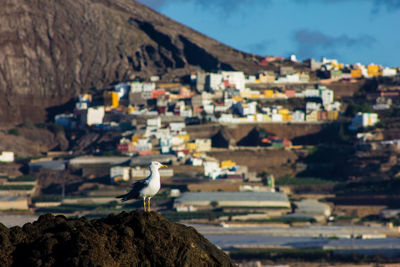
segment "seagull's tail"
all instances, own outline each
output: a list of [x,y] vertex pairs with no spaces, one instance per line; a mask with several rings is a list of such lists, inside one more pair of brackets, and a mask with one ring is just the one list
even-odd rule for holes
[[122,195],[115,197],[117,198],[121,198],[121,202],[123,202],[127,201],[127,194]]

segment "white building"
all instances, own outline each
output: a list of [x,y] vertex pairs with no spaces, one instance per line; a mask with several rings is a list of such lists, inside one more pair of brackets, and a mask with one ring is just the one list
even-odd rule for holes
[[151,150],[152,148],[152,144],[150,140],[151,139],[142,138],[138,140],[137,149],[137,151],[144,151]]
[[297,110],[292,113],[292,122],[304,122],[305,120],[305,113],[303,111]]
[[320,93],[318,89],[307,89],[302,92],[304,97],[308,98],[315,97],[320,97]]
[[[236,89],[240,90],[244,90],[245,88],[245,76],[243,72],[239,71],[223,71],[221,72],[223,80],[224,81],[226,81],[230,84],[228,85],[233,85]],[[225,88],[225,87],[226,86],[222,87]]]
[[75,109],[80,110],[86,110],[88,107],[88,103],[86,102],[77,102],[75,105]]
[[257,112],[257,103],[255,102],[249,102],[251,103],[247,103],[243,108],[243,116],[252,115],[256,114]]
[[14,160],[14,152],[7,151],[3,151],[0,155],[0,162],[13,162]]
[[206,81],[206,88],[209,89],[215,90],[219,90],[223,89],[222,84],[223,86],[223,79],[222,74],[218,73],[210,73],[207,78]]
[[149,127],[160,128],[161,126],[161,117],[157,117],[155,118],[147,119],[147,126]]
[[171,134],[178,134],[182,135],[186,134],[186,131],[184,130],[186,126],[187,125],[183,122],[173,122],[169,124],[169,129],[170,127]]
[[352,121],[350,126],[349,127],[350,130],[357,130],[361,128],[364,128],[373,126],[379,121],[378,118],[378,114],[376,113],[362,113],[360,112],[356,114]]
[[214,108],[215,108],[214,104],[210,103],[211,104],[207,104],[203,105],[203,108],[207,115],[208,114],[214,114]]
[[276,83],[299,83],[300,81],[300,77],[298,73],[293,73],[295,74],[290,74],[283,76],[279,77],[275,82]]
[[169,136],[164,136],[166,137],[161,137],[160,139],[160,143],[161,153],[164,154],[169,154],[171,151],[171,139],[173,139]]
[[309,111],[315,110],[317,111],[321,109],[321,105],[320,103],[312,102],[307,102],[306,105],[306,110]]
[[320,96],[322,100],[322,104],[325,106],[333,102],[334,98],[334,94],[332,90],[327,89],[323,89],[321,90],[320,91]]
[[91,107],[87,109],[85,121],[87,125],[92,126],[90,125],[101,124],[103,123],[104,116],[105,114],[105,110],[104,106],[100,106],[96,107]]
[[156,89],[156,84],[153,82],[144,82],[146,83],[138,82],[132,82],[130,85],[130,91],[133,93],[147,92],[151,92]]
[[282,122],[282,114],[273,113],[271,117],[272,121],[275,122]]
[[221,168],[219,167],[219,163],[215,161],[205,161],[204,163],[203,161],[204,171],[204,175],[212,179],[213,180],[217,179],[220,176],[221,172]]
[[130,167],[116,166],[110,168],[110,177],[112,181],[122,180],[127,181],[131,178],[130,175]]
[[392,68],[388,68],[386,67],[384,68],[383,68],[382,72],[382,76],[395,76],[397,73],[396,69]]
[[233,115],[231,114],[221,114],[221,116],[218,120],[219,122],[224,123],[229,123],[233,122]]

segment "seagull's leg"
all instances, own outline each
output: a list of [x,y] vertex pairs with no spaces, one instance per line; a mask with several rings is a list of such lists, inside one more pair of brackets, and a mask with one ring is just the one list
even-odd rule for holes
[[143,197],[144,208],[144,212],[146,212],[146,197]]
[[150,202],[151,197],[148,197],[148,209],[149,213],[151,210],[150,205],[151,207]]

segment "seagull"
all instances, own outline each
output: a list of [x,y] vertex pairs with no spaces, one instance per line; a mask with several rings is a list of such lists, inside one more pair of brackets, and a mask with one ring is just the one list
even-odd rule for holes
[[[139,180],[132,184],[132,189],[126,194],[115,197],[120,198],[122,202],[132,199],[136,199],[143,198],[144,206],[144,212],[149,211],[150,213],[150,200],[153,196],[157,194],[161,186],[159,168],[166,167],[167,166],[155,161],[154,161],[149,164],[150,175],[145,179]],[[148,200],[148,209],[146,210],[146,197]]]

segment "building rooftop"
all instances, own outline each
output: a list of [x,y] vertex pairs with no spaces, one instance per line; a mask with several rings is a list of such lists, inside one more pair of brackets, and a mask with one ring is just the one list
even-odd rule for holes
[[210,201],[208,202],[215,201],[276,201],[289,202],[286,194],[275,192],[184,192],[180,197],[176,199],[176,203]]

